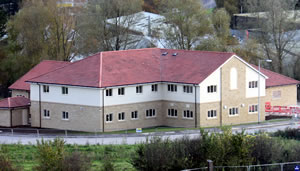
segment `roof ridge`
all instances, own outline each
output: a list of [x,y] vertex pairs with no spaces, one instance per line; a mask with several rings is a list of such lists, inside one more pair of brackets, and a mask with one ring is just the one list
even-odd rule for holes
[[161,48],[143,48],[139,49],[133,49],[121,50],[107,51],[103,51],[99,53],[115,53],[127,51],[137,51],[148,50],[152,50],[163,49]]

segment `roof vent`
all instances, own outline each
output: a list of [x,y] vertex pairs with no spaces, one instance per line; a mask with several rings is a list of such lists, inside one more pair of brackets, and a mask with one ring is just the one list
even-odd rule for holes
[[177,53],[173,53],[172,56],[177,56],[179,54]]
[[167,52],[162,53],[163,56],[165,56],[169,53]]

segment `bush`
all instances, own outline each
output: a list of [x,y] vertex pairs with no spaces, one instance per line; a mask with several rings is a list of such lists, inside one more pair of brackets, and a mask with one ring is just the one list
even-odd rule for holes
[[18,170],[14,167],[13,167],[12,163],[8,157],[3,154],[0,154],[0,170],[3,171],[16,171]]
[[66,171],[84,171],[89,170],[91,166],[91,162],[89,157],[79,152],[72,152],[64,158],[63,163],[63,170]]
[[290,139],[300,140],[300,129],[294,128],[287,128],[284,130],[279,130],[272,134],[272,136],[285,138]]
[[105,155],[103,165],[101,169],[101,171],[114,171],[115,170],[114,167],[112,159],[109,155]]

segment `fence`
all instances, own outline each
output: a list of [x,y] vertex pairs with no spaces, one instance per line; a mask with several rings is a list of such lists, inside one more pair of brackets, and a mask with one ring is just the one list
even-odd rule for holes
[[299,171],[300,165],[300,161],[296,161],[298,162],[287,162],[283,163],[265,164],[257,165],[239,166],[217,166],[197,168],[191,169],[186,169],[182,171],[199,171],[203,170],[224,171],[297,171],[295,170]]

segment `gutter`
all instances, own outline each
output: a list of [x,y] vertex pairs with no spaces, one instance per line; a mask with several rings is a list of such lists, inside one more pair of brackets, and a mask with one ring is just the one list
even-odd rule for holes
[[13,126],[12,121],[13,117],[12,119],[12,109],[10,109],[10,126],[12,127]]
[[[195,128],[197,128],[197,118],[198,120],[197,115],[197,89],[196,84],[194,85],[195,89],[195,105],[194,103],[195,107]],[[199,117],[200,117],[200,116],[199,115]]]
[[104,113],[105,106],[104,108],[104,91],[107,89],[102,89],[102,131],[104,134],[104,127],[105,129],[104,125],[105,121],[104,123],[105,116],[104,118],[105,111]]
[[39,88],[39,117],[40,125],[40,129],[42,126],[41,119],[42,115],[41,117],[42,114],[41,103],[41,86],[38,82]]

